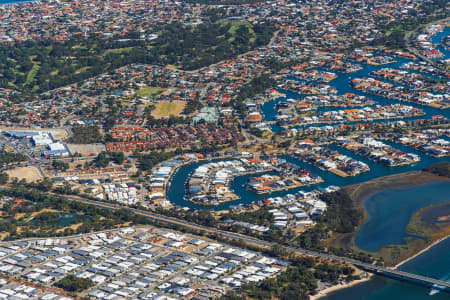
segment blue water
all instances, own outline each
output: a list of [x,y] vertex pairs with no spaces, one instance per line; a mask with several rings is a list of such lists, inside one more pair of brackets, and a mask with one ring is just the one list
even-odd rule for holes
[[61,217],[59,221],[59,225],[62,226],[68,226],[76,222],[79,218],[79,216],[74,214],[66,214],[62,216]]
[[[450,183],[432,183],[410,188],[383,191],[373,195],[363,203],[370,217],[355,237],[356,244],[361,248],[368,251],[375,251],[384,245],[391,244],[404,244],[403,238],[407,236],[404,231],[412,213],[422,207],[435,203],[450,201]],[[374,279],[351,288],[340,290],[322,299],[327,300],[395,300],[403,299],[414,300],[430,299],[437,300],[450,299],[450,293],[442,292],[433,296],[428,296],[429,288],[406,282],[376,276]],[[414,165],[390,168],[377,164],[363,157],[356,155],[351,152],[336,146],[329,147],[368,164],[372,171],[354,177],[342,178],[310,166],[308,168],[324,178],[326,184],[343,185],[359,182],[386,175],[420,169],[435,162],[449,159],[435,159],[402,145],[386,142],[395,148],[408,152],[419,154],[422,160]],[[450,276],[450,238],[400,267],[401,270],[423,275],[447,281]],[[363,69],[357,72],[349,74],[339,74],[338,78],[329,83],[337,88],[339,94],[349,92],[369,97],[381,104],[398,103],[397,101],[371,95],[355,90],[348,84],[351,79],[358,77],[366,77],[373,70],[385,67],[397,68],[408,60],[396,58],[397,62],[386,66],[372,66],[362,65]],[[433,115],[441,114],[449,118],[450,114],[449,110],[442,110],[410,103],[405,104],[423,109],[426,114],[423,118],[429,118]],[[263,113],[270,112],[264,121],[272,121],[274,115],[273,106],[284,97],[262,106]],[[444,31],[435,35],[431,39],[433,43],[439,44],[443,37],[450,34],[450,28],[446,27]],[[450,52],[437,45],[436,49],[444,53],[446,59],[450,58]],[[297,98],[301,95],[289,95],[288,98]]]
[[[408,189],[387,191],[375,195],[364,202],[369,214],[369,220],[361,229],[356,238],[356,244],[367,251],[375,251],[385,244],[402,244],[405,236],[404,229],[412,213],[421,207],[434,203],[450,200],[446,195],[450,195],[450,187],[448,183],[433,183]],[[440,161],[450,161],[450,158],[434,158],[402,145],[383,141],[393,147],[406,152],[416,153],[421,157],[421,161],[412,165],[397,167],[386,167],[337,146],[328,146],[341,153],[362,161],[369,165],[370,171],[357,176],[343,178],[302,162],[292,157],[287,158],[288,161],[310,170],[324,179],[324,183],[317,185],[323,187],[331,185],[342,186],[362,182],[378,177],[416,170]],[[381,277],[377,277],[369,282],[337,292],[325,298],[329,300],[342,299],[348,300],[405,299],[419,300],[428,298],[428,288]],[[446,240],[400,268],[412,272],[429,276],[440,279],[450,275],[450,240]],[[367,94],[354,89],[348,84],[352,79],[358,77],[368,77],[371,71],[385,67],[397,68],[408,60],[399,58],[395,58],[398,62],[384,66],[374,66],[362,65],[363,69],[357,72],[349,74],[338,74],[338,78],[328,83],[337,89],[339,94],[352,93],[365,96],[374,100],[379,104],[401,103],[422,109],[427,114],[421,118],[430,118],[434,115],[443,115],[449,119],[450,110],[441,110],[426,106],[397,101]],[[231,189],[240,196],[240,200],[226,203],[206,209],[221,210],[240,203],[248,203],[270,197],[280,196],[300,190],[308,191],[318,186],[314,186],[275,193],[268,195],[256,195],[241,187],[250,175],[236,178],[231,185]],[[188,176],[201,162],[181,167],[173,178],[172,183],[167,192],[168,199],[174,204],[193,208],[205,208],[184,200],[184,183]],[[264,117],[264,121],[272,121],[276,114],[274,107],[278,102],[287,98],[298,98],[302,95],[281,90],[286,96],[264,103],[261,107]],[[432,297],[437,300],[450,299],[450,293],[440,293]],[[281,130],[278,126],[273,125],[271,129],[275,132]],[[441,39],[446,34],[442,33],[434,39]],[[423,195],[427,195],[424,200]],[[446,50],[438,49],[443,52]]]
[[355,242],[358,247],[364,250],[373,252],[379,250],[383,245],[394,244],[404,244],[403,238],[407,236],[404,231],[409,221],[411,215],[416,211],[423,207],[434,204],[443,202],[450,201],[450,186],[449,182],[435,182],[422,185],[400,189],[393,189],[380,191],[367,198],[364,202],[364,207],[368,215],[368,219],[361,227],[355,238]]
[[444,54],[444,57],[438,59],[440,60],[444,60],[450,58],[450,50],[447,50],[440,45],[442,41],[445,36],[450,35],[450,27],[445,27],[443,31],[432,36],[431,41],[433,43],[437,45],[436,48],[439,51]]
[[0,0],[0,5],[7,4],[21,3],[24,2],[31,2],[35,0]]
[[[383,277],[376,276],[368,282],[362,283],[353,287],[337,291],[320,299],[325,300],[377,300],[381,299],[386,300],[401,300],[405,299],[412,300],[422,300],[426,299],[435,300],[446,300],[450,299],[450,293],[444,291],[432,296],[428,295],[430,288],[407,282],[400,281]],[[441,280],[446,280],[450,275],[450,237],[415,258],[399,267],[401,270]]]
[[[370,72],[387,67],[397,69],[405,63],[409,62],[409,60],[395,57],[396,62],[391,64],[379,66],[366,65],[362,64],[362,69],[356,72],[347,74],[337,73],[338,77],[330,82],[328,84],[336,88],[339,94],[352,93],[365,96],[372,99],[381,105],[386,105],[396,103],[400,103],[422,109],[426,115],[424,116],[409,118],[412,120],[416,119],[429,118],[434,115],[443,115],[450,118],[450,109],[442,110],[435,108],[407,102],[403,102],[368,94],[355,89],[348,84],[352,79],[360,77],[370,77]],[[280,92],[286,94],[286,97],[281,97],[265,103],[261,106],[261,110],[264,115],[264,121],[273,121],[276,114],[274,108],[277,103],[288,98],[299,99],[302,95],[288,91],[280,90]],[[445,35],[449,33],[450,28],[448,27],[441,33],[433,37],[442,39]],[[300,126],[296,128],[303,128],[311,126],[323,126],[327,124],[312,124],[314,125]],[[272,131],[277,132],[281,130],[277,125],[272,125]],[[318,110],[336,110],[341,108],[321,108]],[[441,47],[439,50],[444,53],[449,53]],[[384,120],[377,120],[376,123],[387,122]],[[392,82],[395,86],[400,84]],[[428,76],[425,73],[421,75]],[[357,124],[362,122],[353,122]]]
[[[282,196],[288,193],[293,193],[301,189],[308,191],[314,188],[316,186],[308,186],[310,187],[292,189],[288,191],[279,192],[268,195],[258,195],[249,191],[243,187],[249,177],[253,177],[254,175],[248,175],[236,177],[231,184],[230,188],[238,195],[242,198],[240,200],[232,201],[213,206],[200,206],[184,199],[185,187],[185,182],[189,175],[199,166],[206,162],[200,162],[186,165],[182,167],[176,172],[172,178],[171,184],[167,191],[167,196],[168,200],[177,205],[197,209],[204,209],[221,210],[226,209],[230,206],[243,203],[247,204],[255,201],[264,199],[269,197]],[[300,162],[296,163],[296,160],[292,158],[287,158],[288,161],[295,163],[305,169],[307,165]],[[319,175],[318,172],[315,173]]]
[[246,190],[242,186],[251,175],[242,176],[235,178],[231,185],[231,189],[242,199],[224,203],[211,207],[200,206],[184,199],[185,188],[184,184],[189,175],[200,165],[205,162],[189,164],[182,167],[174,174],[170,187],[167,190],[167,196],[168,200],[176,205],[199,209],[204,208],[215,210],[221,210],[226,209],[230,206],[242,203],[246,204],[270,197],[282,196],[290,193],[294,193],[300,190],[308,191],[318,187],[325,187],[331,185],[343,186],[363,182],[375,178],[415,170],[419,170],[426,166],[442,161],[450,161],[450,158],[435,158],[424,155],[412,149],[407,148],[402,145],[385,142],[402,151],[416,153],[420,155],[422,160],[412,165],[396,167],[386,167],[368,159],[357,155],[345,149],[335,146],[327,146],[343,154],[362,161],[368,165],[371,170],[356,176],[350,177],[341,177],[326,171],[323,171],[311,165],[305,163],[293,157],[284,157],[288,161],[297,165],[302,168],[309,170],[323,178],[324,182],[320,184],[307,187],[303,187],[275,193],[268,195],[258,195]]

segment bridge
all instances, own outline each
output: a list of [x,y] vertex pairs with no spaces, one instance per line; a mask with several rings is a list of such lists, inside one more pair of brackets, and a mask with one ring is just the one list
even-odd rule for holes
[[339,261],[354,265],[362,269],[378,274],[384,274],[389,275],[395,278],[398,278],[415,282],[422,282],[429,285],[438,285],[443,287],[450,288],[450,282],[448,282],[411,273],[399,270],[376,265],[362,262],[360,261],[328,254],[312,251],[290,247],[284,247],[288,250],[317,257]]
[[[383,275],[381,274],[390,275],[391,277],[414,282],[421,282],[428,285],[437,285],[444,288],[450,288],[450,282],[440,280],[419,275],[399,270],[371,264],[352,259],[300,248],[286,246],[248,236],[238,233],[230,232],[189,222],[175,218],[166,216],[143,210],[121,206],[122,205],[108,203],[82,198],[71,196],[66,196],[67,200],[75,201],[95,206],[101,208],[116,210],[121,209],[127,209],[139,215],[158,221],[174,225],[182,225],[190,228],[220,235],[227,238],[235,240],[242,240],[249,243],[255,244],[263,248],[270,248],[276,245],[280,246],[286,250],[299,254],[306,255],[348,263],[365,270],[373,273]],[[53,194],[47,194],[50,196],[56,196]]]

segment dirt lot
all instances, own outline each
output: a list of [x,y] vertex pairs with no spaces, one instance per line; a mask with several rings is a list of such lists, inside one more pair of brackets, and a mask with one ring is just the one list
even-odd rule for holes
[[38,170],[34,167],[22,167],[13,169],[5,171],[8,173],[8,174],[10,178],[17,177],[19,180],[24,179],[28,182],[33,182],[43,178],[42,177]]
[[49,132],[51,133],[53,138],[57,141],[59,141],[63,140],[68,137],[67,131],[65,129],[51,128],[31,128],[25,127],[27,128],[17,127],[0,127],[0,130],[5,131],[36,131]]
[[106,150],[105,146],[102,144],[67,144],[69,151],[73,154],[77,152],[81,154],[83,156],[91,156],[95,155],[95,157],[99,153]]
[[165,118],[169,118],[171,114],[172,115],[177,116],[183,111],[185,105],[185,101],[163,101],[155,104],[155,108],[151,113],[152,116],[157,119]]

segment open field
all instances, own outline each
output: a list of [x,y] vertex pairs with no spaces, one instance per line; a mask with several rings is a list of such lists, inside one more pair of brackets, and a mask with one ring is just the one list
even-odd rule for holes
[[105,55],[109,53],[126,53],[130,52],[133,48],[134,47],[124,47],[126,48],[110,49],[109,49],[105,51]]
[[19,180],[24,179],[28,182],[38,181],[36,180],[42,179],[42,177],[38,170],[34,167],[22,167],[13,169],[6,171],[11,179],[15,177],[19,179]]
[[[246,21],[231,21],[232,26],[231,27],[229,31],[230,34],[234,35],[239,27],[242,26],[243,26],[247,27],[249,31],[253,34],[254,32],[252,26]],[[231,22],[229,21],[223,21],[226,22]]]
[[164,88],[156,87],[145,86],[136,91],[136,95],[139,97],[150,97],[155,96],[165,91],[165,89]]
[[180,115],[180,114],[183,110],[185,105],[185,101],[163,101],[156,104],[155,103],[155,108],[151,113],[152,116],[157,119],[166,118],[170,117],[171,115],[176,116]]
[[105,145],[101,144],[67,144],[67,146],[71,154],[77,153],[77,152],[81,154],[83,156],[92,156],[97,155],[101,152],[106,150],[106,149]]

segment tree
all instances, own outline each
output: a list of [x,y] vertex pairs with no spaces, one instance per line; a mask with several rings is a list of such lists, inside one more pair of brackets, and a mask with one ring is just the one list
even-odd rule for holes
[[9,175],[5,172],[1,172],[0,175],[0,184],[2,184],[2,185],[7,183],[9,179]]
[[326,193],[322,195],[322,199],[327,203],[328,207],[321,219],[321,221],[325,222],[333,231],[341,233],[348,233],[353,232],[362,220],[363,216],[361,211],[356,207],[354,202],[347,193],[342,189],[335,192],[330,193]]
[[69,169],[69,164],[67,162],[54,160],[53,162],[52,160],[52,165],[53,169],[63,171],[63,172]]
[[435,174],[439,176],[450,177],[450,162],[439,162],[441,163],[437,163],[424,168],[423,171],[428,172]]
[[87,278],[80,278],[73,275],[69,275],[54,284],[56,285],[54,286],[64,289],[65,291],[72,292],[80,292],[87,289],[95,284],[94,283],[93,281]]

